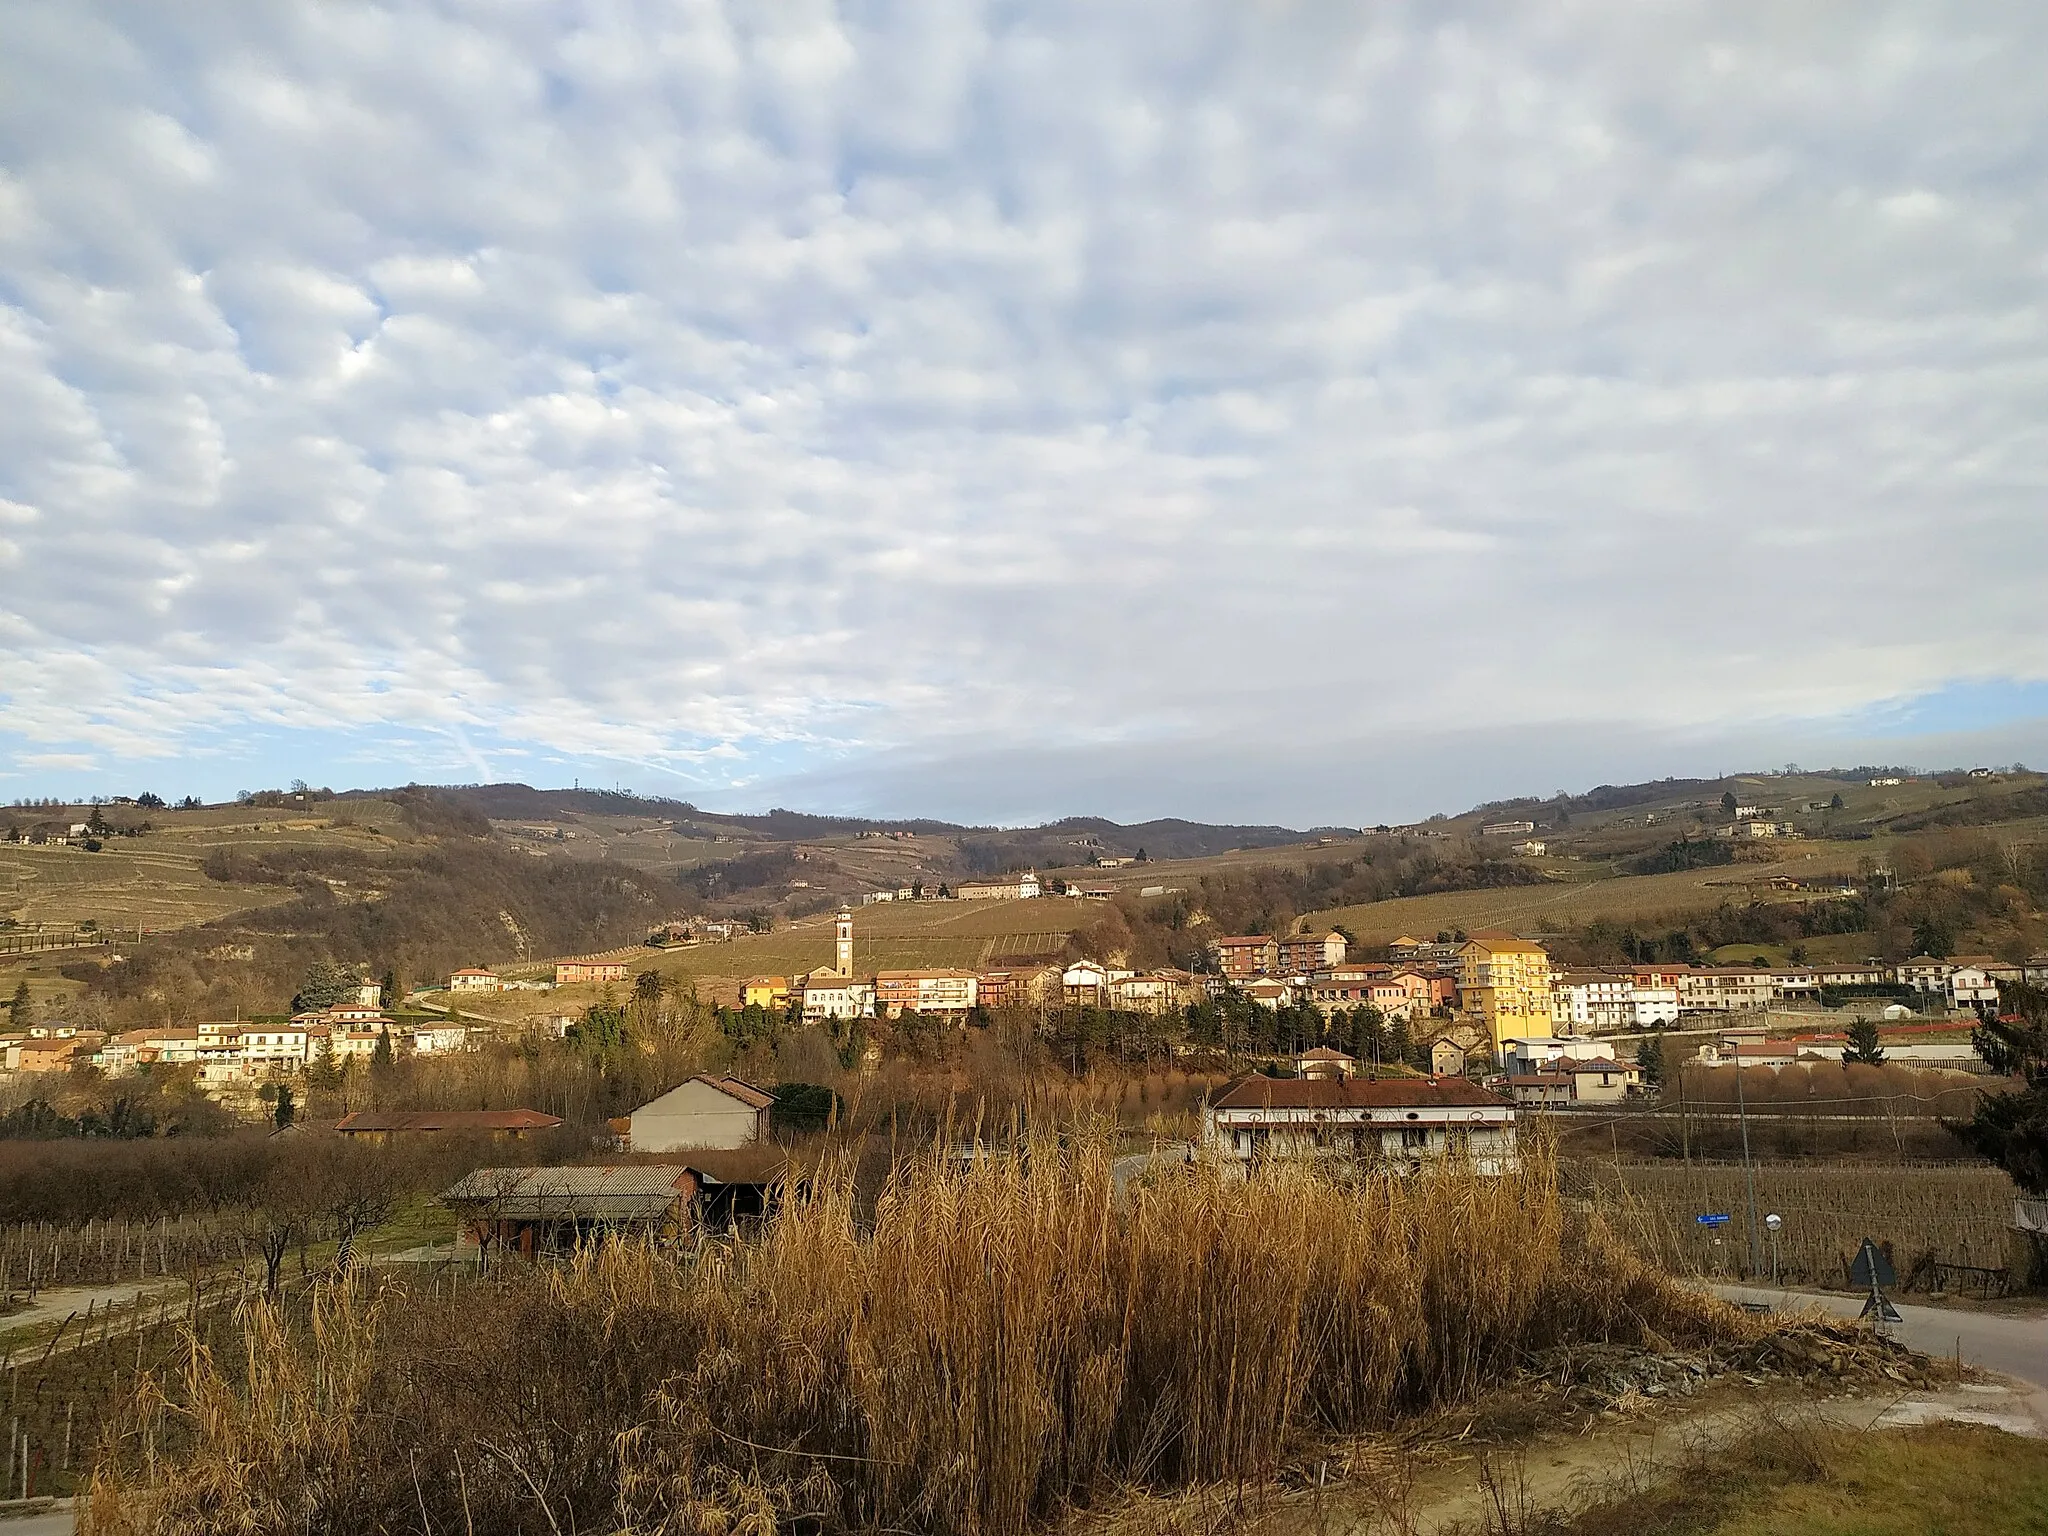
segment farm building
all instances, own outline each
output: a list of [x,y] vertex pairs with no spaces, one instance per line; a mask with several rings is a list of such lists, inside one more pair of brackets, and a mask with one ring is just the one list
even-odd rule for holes
[[634,1152],[662,1153],[687,1149],[738,1149],[770,1140],[773,1097],[761,1089],[736,1078],[699,1075],[633,1111],[628,1118],[628,1142]]
[[584,1245],[620,1237],[675,1241],[701,1230],[724,1230],[767,1213],[787,1174],[786,1162],[776,1153],[714,1154],[693,1158],[690,1164],[482,1169],[468,1174],[440,1197],[457,1216],[457,1248],[479,1256],[516,1253],[529,1258],[567,1252]]

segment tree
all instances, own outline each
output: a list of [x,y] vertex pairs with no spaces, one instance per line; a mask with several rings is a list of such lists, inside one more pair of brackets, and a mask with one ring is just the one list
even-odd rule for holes
[[1885,1058],[1876,1021],[1869,1018],[1858,1018],[1850,1024],[1847,1031],[1849,1045],[1842,1058],[1845,1064],[1882,1065]]
[[1738,805],[1737,799],[1732,791],[1728,791],[1721,797],[1721,807],[1724,813],[1732,817],[1735,813]]
[[372,1052],[371,1065],[373,1073],[379,1076],[387,1075],[395,1066],[395,1057],[388,1027],[380,1027],[377,1042]]
[[1969,1122],[1943,1122],[1950,1131],[1985,1158],[2000,1165],[2029,1195],[2048,1195],[2048,991],[2029,983],[2005,983],[2000,999],[2008,1011],[1973,1030],[1973,1044],[1992,1072],[2009,1080],[2008,1090],[1983,1096]]
[[1839,811],[1844,809],[1844,803],[1843,798],[1838,791],[1832,795],[1829,805],[1830,811]]
[[1643,1042],[1638,1052],[1637,1062],[1644,1084],[1654,1088],[1661,1087],[1665,1073],[1664,1043],[1660,1035],[1652,1035]]
[[32,1000],[28,982],[24,978],[17,985],[9,1004],[9,1024],[12,1029],[25,1030],[31,1021]]
[[165,802],[152,792],[145,791],[137,797],[136,803],[139,808],[155,810],[165,808]]
[[294,1123],[296,1115],[296,1106],[292,1090],[289,1085],[280,1083],[276,1087],[273,1110],[273,1118],[276,1129],[281,1130],[287,1129]]
[[315,963],[308,971],[292,1001],[293,1012],[317,1011],[330,1008],[353,998],[361,983],[355,971],[347,967],[323,961]]

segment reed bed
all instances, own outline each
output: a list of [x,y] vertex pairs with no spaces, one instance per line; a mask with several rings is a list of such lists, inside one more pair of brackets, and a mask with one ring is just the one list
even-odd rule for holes
[[1546,1155],[1512,1178],[1482,1179],[1456,1166],[1409,1180],[1294,1167],[1242,1181],[1202,1167],[1116,1192],[1107,1139],[1046,1136],[969,1166],[928,1159],[898,1170],[867,1215],[846,1178],[819,1177],[753,1240],[708,1242],[680,1254],[616,1244],[552,1269],[514,1266],[441,1295],[389,1279],[323,1288],[300,1317],[253,1305],[244,1349],[232,1358],[195,1342],[182,1373],[147,1385],[132,1422],[106,1446],[79,1527],[100,1536],[182,1533],[619,1532],[640,1536],[768,1536],[777,1529],[1015,1536],[1107,1492],[1266,1477],[1305,1443],[1378,1429],[1504,1380],[1535,1348],[1573,1340],[1710,1342],[1734,1324],[1725,1310],[1660,1278],[1594,1222],[1566,1217]]

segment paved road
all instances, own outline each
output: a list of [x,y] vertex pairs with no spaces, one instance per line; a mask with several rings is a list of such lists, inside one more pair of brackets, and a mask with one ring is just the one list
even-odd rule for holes
[[[1892,1336],[1926,1354],[1951,1358],[1959,1354],[1963,1362],[2024,1380],[2048,1390],[2048,1315],[2033,1317],[1981,1313],[1895,1303],[1903,1321],[1892,1328]],[[1712,1289],[1724,1299],[1767,1303],[1784,1312],[1815,1305],[1835,1316],[1854,1318],[1860,1314],[1864,1301],[1858,1296],[1718,1285]]]
[[0,1536],[73,1536],[73,1514],[68,1502],[47,1512],[27,1515],[0,1515]]

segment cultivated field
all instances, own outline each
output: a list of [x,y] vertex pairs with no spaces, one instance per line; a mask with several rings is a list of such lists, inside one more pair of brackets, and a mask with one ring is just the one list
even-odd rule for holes
[[386,848],[404,835],[396,808],[382,801],[352,801],[333,806],[334,816],[311,817],[298,812],[234,807],[194,812],[149,812],[158,829],[135,838],[113,837],[96,853],[65,845],[0,844],[0,913],[24,924],[70,925],[89,919],[113,933],[178,929],[290,899],[292,892],[285,886],[222,883],[206,878],[204,864],[209,852],[223,847],[251,853],[287,848]]
[[[1596,878],[1580,882],[1441,893],[1331,909],[1309,915],[1305,921],[1311,928],[1340,923],[1367,946],[1405,935],[1427,938],[1442,930],[1509,929],[1526,934],[1600,918],[1623,922],[1649,920],[1680,911],[1710,910],[1728,901],[1739,905],[1773,897],[1763,883],[1777,873],[1805,879],[1853,871],[1863,844],[1809,849],[1795,857],[1769,864],[1744,864],[1657,875]],[[1781,899],[1808,900],[1804,893],[1790,892]]]
[[[2006,1230],[2015,1190],[2005,1172],[1988,1166],[1887,1165],[1791,1166],[1759,1164],[1755,1170],[1759,1231],[1764,1215],[1775,1212],[1784,1219],[1778,1242],[1781,1278],[1795,1282],[1845,1286],[1848,1265],[1866,1236],[1888,1246],[1902,1284],[1927,1260],[1994,1268],[2004,1266]],[[1577,1164],[1570,1184],[1589,1196],[1619,1229],[1675,1273],[1735,1275],[1747,1267],[1745,1174],[1739,1165],[1601,1164]],[[1701,1226],[1697,1216],[1726,1213],[1732,1220],[1722,1227]],[[1770,1244],[1763,1236],[1763,1263],[1770,1263]]]

